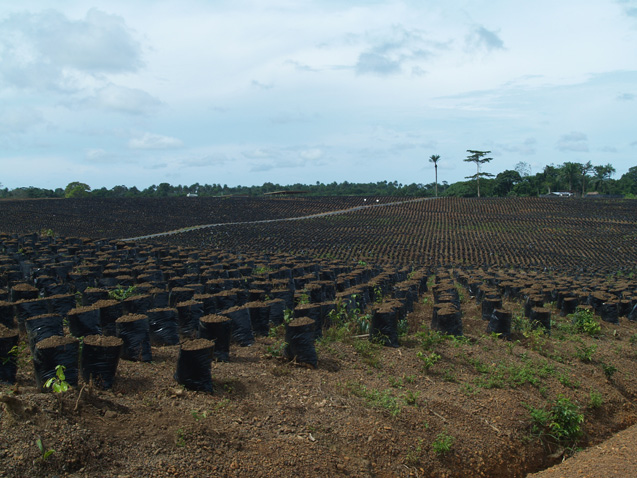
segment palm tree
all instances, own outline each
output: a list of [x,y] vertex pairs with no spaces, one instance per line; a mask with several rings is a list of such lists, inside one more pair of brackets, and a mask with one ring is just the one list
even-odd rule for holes
[[438,197],[437,184],[437,162],[439,161],[440,157],[439,155],[433,155],[429,157],[429,162],[433,163],[435,168],[435,196]]

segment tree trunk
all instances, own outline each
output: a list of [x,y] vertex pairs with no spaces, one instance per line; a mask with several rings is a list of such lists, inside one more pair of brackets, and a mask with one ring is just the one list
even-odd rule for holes
[[434,163],[435,169],[435,197],[438,197],[437,180],[437,165],[438,164]]

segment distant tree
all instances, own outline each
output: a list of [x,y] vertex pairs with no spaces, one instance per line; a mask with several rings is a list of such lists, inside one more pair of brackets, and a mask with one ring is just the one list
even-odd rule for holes
[[581,196],[583,197],[585,196],[586,186],[588,178],[588,174],[592,169],[593,171],[593,167],[590,161],[589,161],[583,165],[581,165],[581,173],[582,189]]
[[507,196],[513,189],[515,185],[519,183],[522,179],[521,175],[517,171],[513,170],[505,170],[496,176],[493,190],[493,194],[496,196],[503,197]]
[[65,189],[65,198],[69,198],[88,197],[91,189],[87,184],[75,181],[77,182],[72,182],[67,185]]
[[611,177],[616,171],[614,167],[610,163],[602,166],[595,166],[593,167],[595,174],[593,180],[595,184],[595,189],[600,192],[604,192],[609,193],[605,185],[605,184]]
[[517,162],[515,166],[515,171],[517,171],[521,177],[525,177],[530,176],[531,172],[531,167],[528,163],[524,162]]
[[493,175],[489,173],[480,172],[480,168],[482,164],[490,162],[494,158],[484,157],[492,151],[487,151],[467,150],[468,153],[472,153],[463,161],[468,162],[472,162],[476,164],[477,171],[475,175],[467,176],[466,179],[475,179],[477,188],[477,196],[480,197],[480,177],[493,177]]
[[429,162],[433,163],[435,168],[435,196],[438,197],[438,192],[437,171],[437,164],[440,158],[440,155],[433,155],[429,157]]
[[578,180],[582,174],[582,165],[579,163],[569,162],[565,162],[560,169],[560,175],[566,182],[568,186],[568,191],[573,192],[573,189],[576,185]]

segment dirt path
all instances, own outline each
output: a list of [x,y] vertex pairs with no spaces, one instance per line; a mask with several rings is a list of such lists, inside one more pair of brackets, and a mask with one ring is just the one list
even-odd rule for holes
[[282,218],[265,220],[236,222],[217,223],[193,226],[164,232],[141,236],[119,239],[123,241],[136,241],[170,235],[178,234],[195,230],[210,228],[221,226],[253,224],[259,224],[290,221],[304,220],[324,217],[349,213],[375,207],[393,206],[397,205],[435,199],[433,198],[417,198],[412,200],[364,205],[342,210],[332,211],[304,216],[288,218]]
[[594,447],[584,450],[565,462],[538,473],[528,475],[527,478],[579,478],[584,477],[589,478],[632,477],[637,476],[637,455],[635,451],[637,443],[637,424],[615,435],[606,441]]

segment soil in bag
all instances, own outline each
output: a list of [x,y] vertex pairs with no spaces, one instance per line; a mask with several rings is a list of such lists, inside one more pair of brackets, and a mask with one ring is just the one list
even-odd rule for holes
[[232,340],[243,347],[252,345],[255,341],[251,325],[249,310],[245,307],[233,307],[220,314],[230,318],[232,322]]
[[213,386],[211,374],[211,365],[213,353],[213,342],[201,338],[199,339],[185,341],[181,346],[178,359],[176,372],[174,376],[178,383],[191,390],[213,393]]
[[213,356],[215,360],[223,362],[228,362],[229,358],[230,342],[231,336],[232,320],[225,316],[211,314],[205,316],[200,319],[199,330],[199,337],[205,339],[214,341]]
[[112,388],[113,383],[119,361],[123,341],[121,338],[97,335],[91,335],[84,338],[81,360],[81,372],[83,380],[87,383],[92,382],[96,386],[102,389],[108,389]]
[[284,350],[285,357],[298,363],[308,365],[314,368],[317,367],[318,360],[314,342],[315,330],[315,323],[310,317],[300,317],[294,319],[285,326],[285,332],[286,346]]
[[163,346],[164,345],[177,345],[179,342],[179,337],[178,316],[177,309],[171,308],[156,308],[148,311],[147,314],[149,321],[150,335],[151,345]]
[[94,306],[87,306],[85,307],[79,307],[69,311],[67,317],[71,336],[80,337],[91,335],[101,335],[102,329],[100,315],[100,310]]
[[47,391],[44,387],[45,383],[51,378],[56,377],[56,368],[59,364],[64,367],[65,381],[72,386],[77,386],[78,380],[78,359],[79,343],[78,339],[72,337],[52,336],[41,341],[36,344],[33,360],[36,383],[37,387],[42,391]]
[[35,352],[35,347],[37,343],[47,338],[54,336],[63,336],[64,334],[62,317],[56,314],[45,314],[38,316],[32,317],[26,320],[25,325],[29,344],[32,356]]
[[373,340],[378,341],[386,346],[395,347],[399,347],[398,338],[398,329],[397,331],[398,317],[396,307],[389,303],[381,305],[373,311],[370,329],[370,339]]
[[128,314],[116,320],[116,330],[117,336],[123,340],[123,344],[121,353],[121,357],[127,360],[148,362],[152,361],[152,357],[150,341],[149,323],[147,315],[137,314]]
[[14,384],[16,380],[17,366],[17,361],[18,357],[17,348],[19,337],[18,329],[10,329],[1,324],[0,325],[0,382]]

